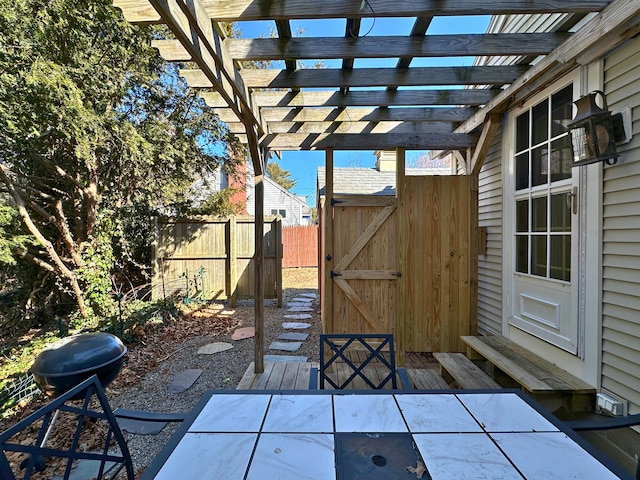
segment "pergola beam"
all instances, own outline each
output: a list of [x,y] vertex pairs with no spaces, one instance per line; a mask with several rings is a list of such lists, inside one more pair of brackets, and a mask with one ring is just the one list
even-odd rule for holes
[[391,150],[400,145],[407,149],[459,150],[475,146],[477,139],[475,135],[461,134],[400,134],[396,133],[380,134],[357,135],[334,133],[327,134],[267,134],[262,141],[262,146],[270,150],[324,150],[328,149],[347,150]]
[[[338,69],[302,69],[291,72],[286,70],[266,70],[252,69],[243,70],[242,76],[247,87],[255,89],[267,88],[274,89],[301,88],[335,88],[345,86],[355,87],[422,86],[427,82],[432,86],[477,85],[502,85],[511,83],[528,70],[528,66],[514,65],[479,67],[426,67],[402,69],[374,68],[365,68],[349,71]],[[179,72],[193,88],[210,88],[214,85],[208,75],[198,69],[183,69]]]
[[[353,121],[341,122],[326,121],[296,122],[276,121],[268,124],[268,133],[273,134],[297,133],[314,134],[333,133],[340,134],[361,135],[394,133],[411,134],[452,133],[455,128],[454,124],[446,122],[404,122],[400,121],[392,122],[357,122]],[[233,134],[245,134],[244,125],[239,122],[228,122],[227,126]]]
[[610,2],[603,0],[552,0],[535,2],[530,0],[495,0],[489,1],[467,0],[446,1],[438,0],[427,0],[407,2],[401,2],[394,0],[379,0],[374,2],[374,10],[369,7],[360,10],[360,1],[326,0],[310,4],[308,0],[290,0],[284,1],[262,0],[202,0],[203,5],[210,17],[218,21],[241,21],[277,19],[314,19],[333,18],[408,17],[509,14],[577,12],[599,11]]
[[[501,91],[497,89],[417,89],[415,90],[387,91],[352,91],[345,95],[335,91],[305,91],[297,92],[275,91],[259,91],[253,93],[253,101],[260,107],[286,107],[290,108],[305,107],[321,107],[325,106],[334,107],[371,107],[410,106],[432,105],[453,106],[458,105],[479,106],[488,103]],[[226,107],[224,100],[217,92],[201,92],[200,94],[208,105],[215,108]]]
[[[409,35],[412,37],[419,38],[425,35],[433,20],[432,16],[417,17]],[[396,68],[408,68],[413,60],[413,56],[404,55],[399,58],[396,65]],[[397,90],[397,86],[391,86],[386,89],[392,91]]]
[[[462,122],[475,112],[474,108],[460,107],[441,107],[435,108],[431,107],[407,108],[402,107],[396,108],[355,107],[345,108],[317,107],[293,108],[280,108],[262,107],[261,116],[265,122],[389,122]],[[223,122],[238,122],[237,118],[231,109],[217,108],[214,111]]]
[[507,33],[505,34],[477,34],[431,35],[419,37],[379,36],[356,38],[326,37],[270,38],[244,39],[226,38],[225,44],[231,57],[235,60],[244,60],[305,59],[338,59],[407,57],[440,57],[498,55],[540,55],[547,54],[570,37],[569,33],[531,33],[527,34]]
[[426,85],[437,86],[470,85],[500,85],[509,84],[529,70],[527,66],[517,65],[506,66],[476,67],[472,66],[464,67],[416,67],[404,69],[376,68],[361,68],[352,70],[330,69],[299,69],[292,72],[285,70],[271,70],[247,69],[242,72],[243,79],[248,88],[256,89],[263,88],[281,89],[286,88],[330,88],[347,86],[352,87],[422,86]]
[[113,5],[121,10],[125,19],[132,24],[156,24],[163,23],[162,18],[148,0],[113,0]]

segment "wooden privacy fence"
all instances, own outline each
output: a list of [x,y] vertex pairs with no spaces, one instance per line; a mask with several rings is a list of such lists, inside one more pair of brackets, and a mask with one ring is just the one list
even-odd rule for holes
[[[238,299],[253,299],[255,295],[255,273],[254,269],[255,233],[254,218],[245,216],[230,217],[157,218],[155,236],[153,298],[158,299],[178,295],[184,297],[186,302],[192,301],[230,298],[234,307]],[[263,242],[264,248],[264,298],[277,298],[278,306],[282,306],[282,223],[277,217],[265,217]]]
[[315,225],[308,226],[285,226],[282,230],[283,256],[282,263],[283,268],[300,267],[318,267],[318,227]]

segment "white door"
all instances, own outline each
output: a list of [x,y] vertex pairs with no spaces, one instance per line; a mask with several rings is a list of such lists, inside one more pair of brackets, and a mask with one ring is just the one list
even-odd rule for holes
[[571,141],[566,129],[573,115],[574,83],[564,84],[537,97],[509,115],[509,128],[513,133],[509,148],[505,203],[505,239],[509,247],[504,250],[511,295],[508,304],[508,321],[510,326],[515,327],[574,354],[578,351],[577,277],[578,225],[577,205],[578,195],[578,169],[572,169]]

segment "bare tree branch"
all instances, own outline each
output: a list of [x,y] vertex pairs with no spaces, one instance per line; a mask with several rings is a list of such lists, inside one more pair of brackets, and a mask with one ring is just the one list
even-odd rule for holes
[[56,271],[54,267],[50,264],[32,254],[26,250],[17,248],[13,248],[13,253],[20,257],[25,259],[33,263],[39,267],[47,271],[54,272]]
[[84,317],[88,316],[84,303],[82,292],[79,286],[77,278],[74,273],[63,263],[51,242],[46,239],[32,220],[26,207],[24,200],[7,174],[9,170],[6,166],[0,164],[0,181],[5,184],[15,203],[19,213],[28,229],[31,233],[44,248],[54,264],[56,270],[69,282],[74,293],[80,314]]
[[66,217],[63,208],[62,202],[59,198],[55,203],[55,207],[57,216],[57,225],[63,240],[76,266],[79,267],[85,265],[77,250],[71,231],[69,229]]

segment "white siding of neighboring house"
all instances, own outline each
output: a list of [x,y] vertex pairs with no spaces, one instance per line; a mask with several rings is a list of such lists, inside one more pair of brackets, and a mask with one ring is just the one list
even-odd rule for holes
[[193,195],[194,204],[198,206],[209,198],[214,192],[218,192],[228,187],[228,179],[227,175],[221,173],[219,168],[216,171],[209,175],[204,179],[200,179],[195,182],[194,183],[191,188]]
[[[286,214],[282,219],[283,226],[306,225],[310,225],[310,210],[304,200],[285,190],[276,183],[267,177],[264,177],[264,214],[271,217],[273,209],[275,211],[286,210]],[[247,212],[250,216],[255,214],[255,184],[252,169],[248,169],[247,182]]]
[[478,333],[486,335],[493,334],[499,336],[502,332],[502,272],[503,266],[502,257],[503,253],[502,244],[503,215],[502,200],[503,189],[502,182],[502,134],[500,130],[496,135],[479,174],[479,185],[478,204],[479,226],[487,229],[487,248],[486,255],[480,255],[478,265]]
[[603,201],[603,227],[602,358],[602,388],[631,402],[631,413],[640,411],[640,38],[636,38],[605,58],[605,90],[609,108],[614,112],[625,107],[631,107],[634,136],[631,142],[617,145],[621,156],[616,165],[606,166],[604,170]]

